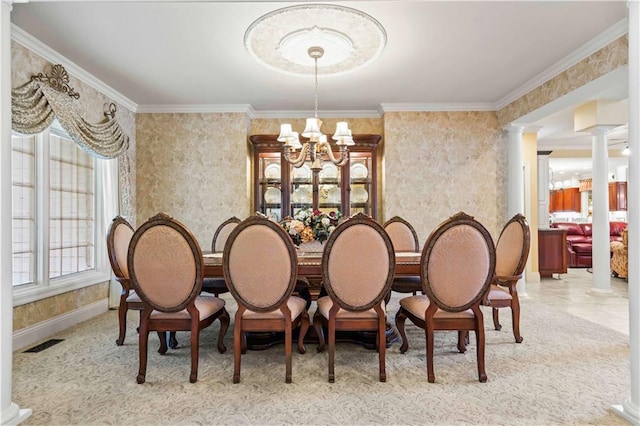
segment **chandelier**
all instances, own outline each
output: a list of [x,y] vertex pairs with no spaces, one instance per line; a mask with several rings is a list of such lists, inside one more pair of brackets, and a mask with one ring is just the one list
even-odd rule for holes
[[301,167],[309,156],[311,163],[311,170],[315,173],[322,171],[323,161],[330,161],[338,166],[343,166],[349,160],[348,146],[355,145],[347,122],[337,122],[336,131],[332,137],[339,149],[339,156],[334,154],[326,136],[320,130],[322,123],[318,118],[318,60],[324,55],[324,49],[319,46],[313,46],[308,48],[307,54],[314,60],[315,94],[314,118],[306,118],[306,125],[301,135],[309,140],[301,144],[298,132],[293,132],[291,124],[281,124],[280,133],[277,140],[283,144],[284,159],[295,167]]

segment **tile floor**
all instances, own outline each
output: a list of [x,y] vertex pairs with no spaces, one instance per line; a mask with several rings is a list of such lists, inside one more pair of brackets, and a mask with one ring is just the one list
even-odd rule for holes
[[602,325],[627,335],[629,334],[628,283],[623,279],[611,277],[611,284],[612,294],[604,295],[594,294],[590,292],[592,285],[592,274],[585,269],[569,269],[567,274],[563,274],[556,278],[544,278],[539,282],[527,282],[526,287],[528,297],[536,299],[571,314]]

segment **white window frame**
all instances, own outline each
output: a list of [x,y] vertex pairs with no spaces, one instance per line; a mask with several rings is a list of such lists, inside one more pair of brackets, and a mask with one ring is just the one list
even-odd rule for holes
[[94,159],[94,201],[95,205],[94,228],[94,269],[49,279],[48,274],[48,241],[49,237],[48,222],[48,213],[49,205],[48,194],[49,176],[48,167],[42,167],[48,160],[49,135],[53,132],[64,137],[69,138],[54,120],[54,124],[36,137],[36,171],[43,174],[43,178],[36,177],[36,271],[34,283],[13,286],[13,307],[18,306],[75,290],[110,281],[111,271],[106,248],[106,234],[111,221],[118,213],[118,160]]

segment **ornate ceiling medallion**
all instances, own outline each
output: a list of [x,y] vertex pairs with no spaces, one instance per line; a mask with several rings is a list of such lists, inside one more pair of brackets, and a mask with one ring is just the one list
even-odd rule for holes
[[321,63],[318,63],[318,73],[324,75],[345,73],[359,68],[371,62],[381,54],[386,44],[386,32],[380,23],[369,15],[358,10],[337,5],[323,4],[305,4],[275,10],[259,18],[251,24],[245,33],[244,42],[247,51],[259,62],[272,69],[289,74],[314,74],[314,61],[309,57],[308,48],[315,46],[323,47],[325,53]]

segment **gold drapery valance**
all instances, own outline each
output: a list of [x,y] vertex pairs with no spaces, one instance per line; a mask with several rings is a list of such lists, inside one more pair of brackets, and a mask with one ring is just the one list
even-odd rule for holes
[[69,135],[83,150],[96,157],[108,159],[118,157],[128,149],[129,139],[122,130],[115,117],[116,107],[113,103],[105,105],[105,121],[95,124],[87,122],[75,108],[73,101],[79,98],[79,94],[69,86],[69,76],[62,65],[58,64],[52,67],[51,75],[45,75],[41,73],[32,77],[30,81],[22,86],[12,90],[12,128],[16,131],[23,134],[34,134],[39,133],[49,127],[56,117],[63,128]]
[[581,179],[579,182],[579,192],[590,191],[592,190],[592,178],[587,178],[585,179]]

